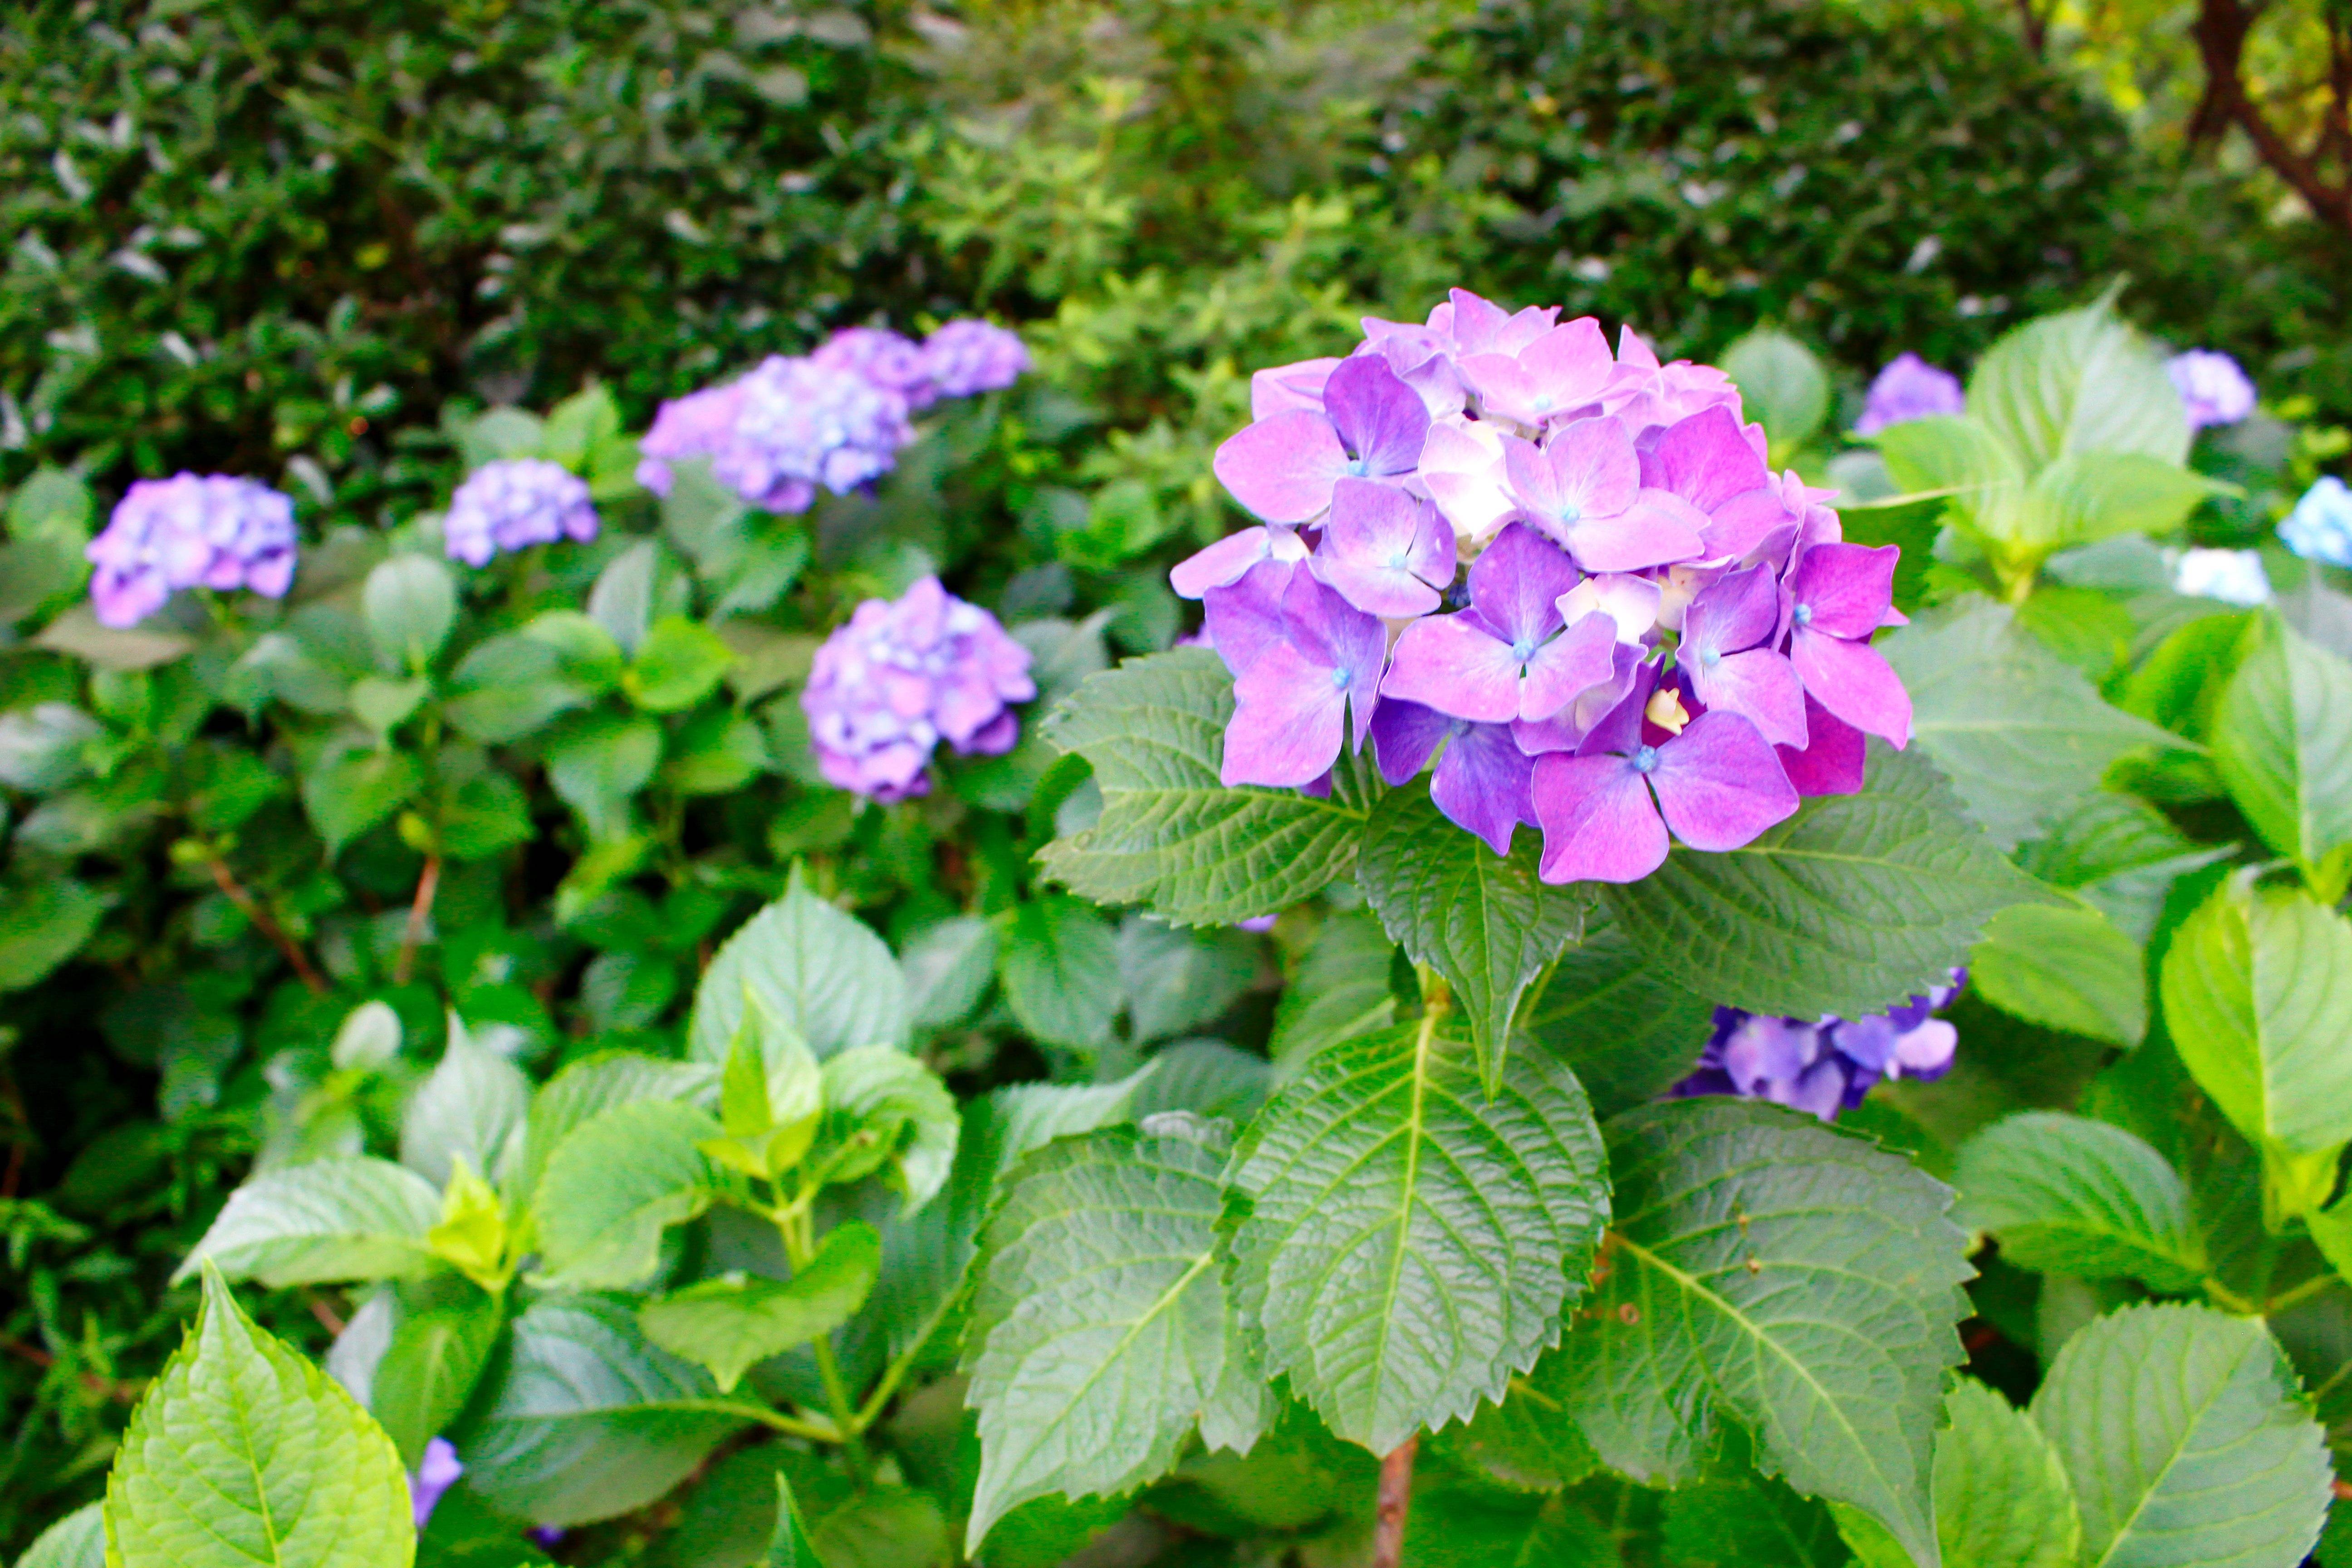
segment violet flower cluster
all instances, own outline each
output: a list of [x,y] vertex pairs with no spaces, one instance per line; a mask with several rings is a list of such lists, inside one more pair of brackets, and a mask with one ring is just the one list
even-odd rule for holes
[[719,479],[752,505],[782,514],[805,510],[822,488],[838,495],[870,483],[894,467],[898,452],[915,437],[910,417],[943,397],[961,397],[1009,386],[1031,367],[1028,353],[1016,334],[983,321],[961,319],[946,323],[919,343],[882,328],[854,328],[836,332],[810,356],[771,356],[742,377],[663,404],[641,446],[637,479],[657,494],[667,495],[675,479],[671,463],[693,457],[709,458]]
[[497,555],[567,538],[580,542],[595,539],[600,526],[586,481],[557,463],[538,458],[494,460],[475,470],[456,490],[442,521],[446,555],[478,568]]
[[1868,437],[1895,425],[1937,416],[1956,416],[1966,412],[1965,392],[1959,378],[1926,362],[1914,353],[1905,352],[1882,369],[1868,390],[1864,413],[1853,427],[1856,436]]
[[116,506],[106,527],[85,549],[94,571],[89,590],[97,619],[105,626],[131,627],[162,608],[176,591],[199,586],[223,591],[245,588],[269,597],[281,597],[292,584],[298,541],[289,498],[250,479],[183,472],[168,479],[135,481]]
[[1259,371],[1252,383],[1255,421],[1217,450],[1215,474],[1261,524],[1219,541],[1174,569],[1177,592],[1203,601],[1209,641],[1234,676],[1236,708],[1224,736],[1223,783],[1321,790],[1343,748],[1370,741],[1383,777],[1401,784],[1435,759],[1431,795],[1448,818],[1505,854],[1518,825],[1541,827],[1545,879],[1631,881],[1657,868],[1673,836],[1701,850],[1735,849],[1796,810],[1801,795],[1853,792],[1862,784],[1865,732],[1905,745],[1911,731],[1909,697],[1869,639],[1902,619],[1890,604],[1895,550],[1845,544],[1824,492],[1767,468],[1762,428],[1742,423],[1738,392],[1718,369],[1658,357],[1629,329],[1612,354],[1594,320],[1557,322],[1557,309],[1510,311],[1458,289],[1420,326],[1371,321],[1355,354]]
[[2257,403],[2257,390],[2238,363],[2229,354],[2216,351],[2190,350],[2172,357],[2167,363],[2168,374],[2182,398],[2191,431],[2238,424],[2252,414]]
[[1931,1015],[1949,1004],[1965,982],[1965,970],[1954,969],[1948,984],[1910,997],[1884,1012],[1849,1020],[1831,1016],[1813,1021],[1759,1015],[1725,1006],[1716,1009],[1713,1031],[1696,1070],[1674,1088],[1676,1095],[1730,1095],[1768,1100],[1829,1120],[1860,1103],[1870,1088],[1883,1079],[1908,1077],[1932,1082],[1949,1069],[1958,1043],[1954,1026]]
[[1012,749],[1019,735],[1018,719],[1008,705],[1035,697],[1029,650],[1007,635],[991,613],[947,594],[936,577],[926,577],[896,601],[866,599],[819,649],[802,700],[820,769],[828,783],[888,803],[929,792],[928,762],[941,739],[961,754],[1000,754]]

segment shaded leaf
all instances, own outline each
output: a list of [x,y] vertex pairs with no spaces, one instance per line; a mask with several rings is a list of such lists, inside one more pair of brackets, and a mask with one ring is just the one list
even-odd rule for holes
[[176,1282],[211,1262],[228,1277],[253,1279],[273,1289],[333,1281],[417,1277],[435,1267],[426,1237],[441,1215],[441,1197],[433,1186],[410,1170],[380,1158],[336,1157],[261,1172],[235,1190],[199,1243],[173,1276]]
[[2048,1110],[2013,1114],[1976,1134],[1960,1149],[1956,1181],[1961,1194],[1961,1223],[1998,1237],[2005,1259],[2027,1268],[2092,1279],[2130,1276],[2165,1291],[2195,1291],[2206,1273],[2205,1246],[2192,1220],[2188,1191],[2180,1177],[2155,1149],[2121,1127]]
[[721,1393],[730,1392],[751,1365],[832,1332],[859,1309],[872,1287],[880,1265],[880,1240],[873,1227],[853,1220],[828,1232],[814,1258],[787,1281],[738,1276],[705,1280],[646,1303],[638,1318],[647,1339],[661,1348],[710,1370]]

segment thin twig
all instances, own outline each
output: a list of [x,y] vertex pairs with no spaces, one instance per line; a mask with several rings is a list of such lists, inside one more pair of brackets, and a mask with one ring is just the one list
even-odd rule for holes
[[252,925],[285,956],[305,985],[315,994],[327,994],[331,988],[310,962],[303,950],[238,880],[225,860],[215,854],[207,863],[211,875],[222,892],[244,913]]
[[1371,1568],[1402,1568],[1405,1531],[1418,1438],[1416,1434],[1387,1455],[1381,1461],[1379,1483],[1376,1528]]
[[425,938],[433,909],[442,863],[438,855],[428,855],[424,862],[405,926],[394,969],[394,983],[404,986],[411,981],[417,952]]
[[340,1337],[346,1328],[345,1321],[321,1298],[315,1294],[307,1294],[306,1302],[313,1317],[332,1335]]

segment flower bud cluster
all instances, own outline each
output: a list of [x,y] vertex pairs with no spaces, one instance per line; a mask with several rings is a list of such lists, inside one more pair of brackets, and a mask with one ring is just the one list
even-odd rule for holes
[[496,555],[567,538],[583,542],[596,537],[600,524],[585,481],[557,463],[538,458],[494,460],[475,470],[455,491],[443,520],[444,546],[448,556],[479,568]]
[[298,551],[290,498],[249,479],[184,472],[167,479],[135,481],[114,509],[107,527],[85,549],[94,570],[89,588],[99,622],[110,627],[130,627],[156,612],[180,589],[200,586],[224,591],[245,588],[272,598],[284,595],[291,583]]
[[1882,1079],[1911,1078],[1932,1081],[1949,1069],[1957,1047],[1957,1030],[1949,1022],[1930,1016],[1949,1004],[1965,983],[1966,970],[1954,969],[1949,982],[1881,1012],[1849,1020],[1831,1016],[1812,1021],[1760,1015],[1726,1006],[1716,1009],[1714,1029],[1696,1070],[1674,1089],[1676,1095],[1730,1095],[1768,1100],[1829,1120],[1861,1102],[1868,1089]]

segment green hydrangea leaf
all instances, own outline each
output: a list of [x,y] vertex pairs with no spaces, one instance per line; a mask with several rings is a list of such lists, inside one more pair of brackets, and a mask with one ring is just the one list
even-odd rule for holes
[[1087,679],[1044,723],[1048,739],[1090,762],[1104,806],[1094,826],[1047,845],[1038,857],[1047,875],[1079,895],[1105,904],[1144,904],[1177,925],[1226,924],[1295,904],[1352,868],[1371,793],[1354,758],[1343,758],[1329,798],[1318,799],[1292,791],[1220,784],[1223,729],[1233,711],[1232,679],[1213,652],[1180,649],[1134,660]]
[[1937,1532],[1946,1568],[2072,1568],[2077,1562],[2082,1530],[2066,1471],[2056,1451],[2030,1418],[1985,1384],[1963,1378],[1946,1398],[1949,1426],[1938,1436],[1932,1476]]
[[719,1084],[719,1068],[709,1063],[671,1061],[631,1052],[611,1051],[586,1057],[569,1064],[537,1091],[530,1107],[517,1166],[507,1177],[517,1207],[527,1208],[549,1160],[571,1131],[593,1116],[615,1106],[651,1100],[670,1101],[707,1108]]
[[1675,1484],[1697,1475],[1725,1420],[1753,1434],[1762,1464],[1802,1492],[1852,1504],[1885,1526],[1920,1565],[1937,1563],[1928,1484],[1947,1371],[1963,1357],[1956,1324],[1969,1310],[1959,1284],[1969,1277],[1964,1234],[1946,1216],[1952,1194],[1903,1159],[1781,1107],[1704,1097],[1641,1107],[1615,1118],[1607,1129],[1618,1215],[1603,1254],[1604,1282],[1568,1336],[1567,1402],[1598,1452],[1612,1466],[1651,1484]]
[[369,1407],[394,1442],[404,1466],[414,1469],[430,1438],[446,1429],[459,1416],[487,1365],[504,1321],[497,1300],[481,1291],[461,1287],[463,1293],[420,1311],[403,1312],[369,1380],[365,1396]]
[[623,689],[636,706],[651,712],[677,712],[693,706],[717,688],[734,658],[727,643],[710,629],[682,616],[667,616],[654,621],[622,679]]
[[412,1097],[401,1118],[401,1162],[438,1186],[447,1184],[454,1161],[461,1157],[477,1173],[498,1175],[510,1142],[525,1122],[530,1097],[530,1082],[511,1061],[477,1042],[452,1013],[443,1058]]
[[336,1281],[420,1277],[436,1267],[426,1238],[441,1217],[441,1196],[432,1184],[402,1165],[376,1158],[340,1156],[262,1172],[237,1188],[173,1278],[182,1280],[211,1263],[230,1278],[251,1279],[273,1289]]
[[2072,1483],[2083,1526],[2080,1562],[2104,1568],[2295,1568],[2317,1540],[2330,1498],[2331,1476],[2321,1429],[2297,1394],[2294,1375],[2263,1323],[2193,1305],[2128,1306],[2077,1331],[2058,1353],[2031,1405],[2031,1415],[2056,1450]]
[[2162,1291],[2197,1290],[2207,1270],[2206,1247],[2194,1224],[2186,1184],[2158,1151],[2122,1128],[2073,1115],[2032,1110],[2009,1116],[1973,1136],[1960,1150],[1955,1180],[1961,1194],[1960,1222],[1998,1237],[2004,1259],[2027,1268],[2085,1279],[2136,1278]]
[[1558,1339],[1561,1308],[1582,1286],[1610,1203],[1601,1138],[1581,1089],[1567,1068],[1533,1052],[1514,1054],[1493,1097],[1482,1087],[1469,1043],[1446,1037],[1429,1015],[1414,1025],[1333,1044],[1311,1058],[1252,1122],[1235,1152],[1229,1181],[1246,1201],[1234,1233],[1235,1277],[1245,1313],[1263,1329],[1267,1364],[1341,1436],[1384,1454],[1421,1429],[1467,1417]]
[[1901,753],[1872,742],[1865,786],[1857,795],[1818,798],[1742,849],[1716,855],[1678,848],[1660,870],[1642,881],[1609,889],[1608,901],[1623,931],[1673,982],[1722,1005],[1796,1016],[1866,1015],[1946,981],[1996,913],[2013,904],[2051,898],[2003,859],[1962,815],[1948,784],[1916,750]]
[[108,1563],[122,1568],[409,1568],[416,1549],[406,1477],[393,1442],[343,1390],[301,1356],[246,1319],[218,1271],[207,1269],[203,1309],[189,1336],[141,1400],[109,1476],[104,1510]]
[[982,1235],[964,1358],[980,1426],[982,1458],[966,1543],[975,1551],[997,1520],[1025,1500],[1053,1493],[1073,1498],[1122,1493],[1169,1470],[1196,1425],[1210,1444],[1246,1450],[1269,1414],[1270,1402],[1227,1300],[1218,1230],[1225,1139],[1210,1125],[1179,1113],[1056,1141],[1028,1158],[1008,1176],[1004,1198]]
[[2352,843],[2352,663],[2274,620],[2265,625],[2221,697],[2212,736],[2214,764],[2230,794],[2265,843],[2297,862],[2329,902],[2342,897],[2352,859],[2335,853]]
[[722,1132],[712,1117],[689,1106],[662,1101],[640,1101],[605,1110],[574,1128],[551,1157],[535,1191],[531,1217],[541,1261],[536,1280],[548,1288],[587,1289],[625,1288],[643,1283],[658,1266],[662,1234],[667,1227],[697,1217],[709,1205],[725,1178],[699,1147]]
[[834,1331],[860,1308],[873,1286],[880,1264],[880,1238],[874,1227],[851,1220],[831,1229],[811,1260],[787,1281],[737,1275],[705,1280],[650,1301],[640,1310],[639,1321],[647,1339],[663,1349],[709,1369],[721,1393],[731,1392],[750,1366]]
[[2183,404],[2155,346],[2115,313],[2107,299],[2089,306],[2030,321],[2004,334],[1982,357],[1969,375],[1969,414],[2008,441],[2035,473],[2068,454],[2100,452],[2136,453],[2178,468],[2185,460],[2191,439]]
[[2121,931],[2099,910],[2086,906],[2020,904],[1997,913],[1968,959],[1970,984],[1980,997],[2017,1017],[2048,1027],[2129,1047],[2139,1044],[2148,1024],[2146,956],[2140,943]]
[[79,1508],[43,1531],[16,1562],[16,1568],[105,1568],[106,1542],[102,1503],[93,1502]]
[[1396,1004],[1391,986],[1391,971],[1396,947],[1375,916],[1366,910],[1328,912],[1309,946],[1298,957],[1277,1005],[1268,1052],[1273,1059],[1286,1066],[1301,1062],[1336,1041],[1387,1027],[1393,1021]]
[[887,944],[861,921],[810,892],[796,868],[783,898],[764,908],[727,940],[707,969],[698,988],[688,1030],[688,1053],[697,1060],[723,1064],[741,1017],[746,985],[752,987],[769,1016],[793,1030],[821,1059],[853,1046],[905,1044],[909,1032],[907,985]]
[[1023,902],[1003,918],[998,964],[1007,1003],[1022,1027],[1041,1041],[1082,1051],[1098,1050],[1111,1042],[1113,1025],[1124,1001],[1115,930],[1091,905],[1063,894]]
[[1569,1064],[1589,1093],[1597,1115],[1605,1117],[1655,1098],[1693,1069],[1712,1029],[1715,1004],[1675,982],[1675,964],[1650,958],[1610,916],[1603,906],[1591,915],[1582,942],[1564,952],[1521,1016],[1520,1026],[1537,1046]]
[[110,896],[71,878],[57,877],[0,893],[0,992],[26,989],[45,978],[72,956],[89,941],[111,901]]

